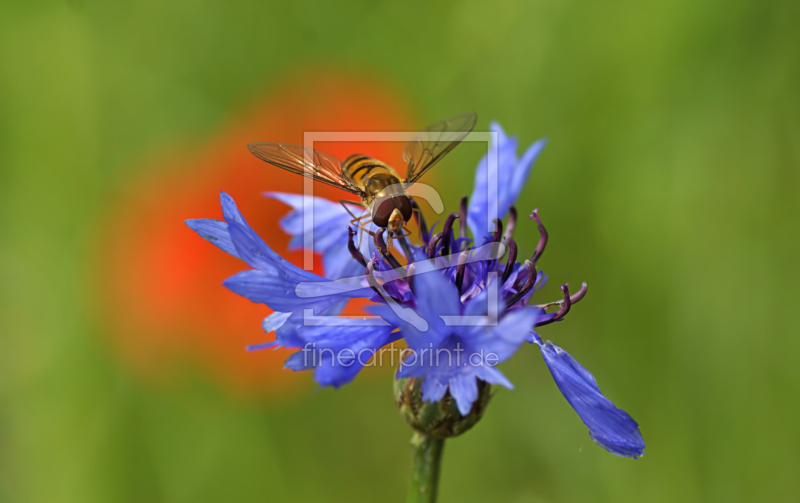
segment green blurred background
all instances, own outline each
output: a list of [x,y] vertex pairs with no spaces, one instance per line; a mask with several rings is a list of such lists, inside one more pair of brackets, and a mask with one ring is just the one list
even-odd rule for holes
[[[480,130],[496,119],[525,146],[545,135],[549,142],[520,201],[524,210],[539,206],[552,236],[543,264],[552,281],[541,300],[557,297],[558,283],[589,281],[590,293],[565,322],[542,331],[592,371],[606,394],[640,423],[648,448],[639,461],[618,458],[597,447],[559,393],[535,348],[527,348],[501,367],[517,388],[499,393],[479,426],[446,446],[440,501],[796,501],[800,492],[800,423],[797,309],[800,134],[800,39],[796,27],[800,3],[792,1],[554,1],[305,3],[147,1],[128,4],[75,0],[65,2],[3,2],[0,6],[0,188],[3,349],[0,353],[0,500],[17,502],[104,501],[402,501],[409,467],[408,430],[392,405],[389,370],[369,372],[341,390],[314,390],[310,375],[302,375],[287,393],[236,391],[198,364],[180,367],[167,383],[146,376],[115,353],[114,328],[102,306],[102,249],[115,196],[146,173],[157,180],[161,170],[145,167],[162,152],[212,142],[254,101],[273,96],[290,76],[332,67],[390,90],[419,126],[464,110],[478,111]],[[471,177],[452,176],[459,163],[474,166],[480,151],[464,147],[439,169],[446,200],[471,192]],[[169,175],[176,198],[193,174],[190,170]],[[176,215],[176,232],[187,234],[182,218],[219,216],[216,209],[203,214]],[[533,250],[536,233],[519,230],[522,249]],[[216,275],[199,278],[226,296]],[[216,312],[205,309],[195,315],[212,323]],[[130,230],[141,242],[149,239],[146,228]],[[217,188],[211,187],[207,208],[215,208]],[[258,338],[259,318],[245,321]],[[243,342],[219,334],[238,350]]]

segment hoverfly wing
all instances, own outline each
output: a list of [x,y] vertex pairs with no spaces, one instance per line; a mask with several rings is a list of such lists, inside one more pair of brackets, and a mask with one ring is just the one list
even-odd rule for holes
[[408,164],[406,183],[410,184],[416,181],[467,136],[474,127],[477,117],[473,111],[454,116],[431,125],[410,141],[403,151],[403,158]]
[[350,181],[346,180],[342,174],[342,163],[339,159],[332,155],[302,146],[281,143],[257,142],[248,144],[248,149],[259,158],[266,162],[278,167],[306,177],[311,178],[318,182],[338,188],[360,196],[364,193]]

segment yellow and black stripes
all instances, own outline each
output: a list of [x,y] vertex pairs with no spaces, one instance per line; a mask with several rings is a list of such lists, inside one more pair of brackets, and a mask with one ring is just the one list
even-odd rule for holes
[[342,172],[343,176],[351,180],[355,185],[364,190],[368,179],[377,174],[385,174],[394,175],[393,170],[383,163],[366,155],[356,154],[349,157],[345,160],[342,166]]

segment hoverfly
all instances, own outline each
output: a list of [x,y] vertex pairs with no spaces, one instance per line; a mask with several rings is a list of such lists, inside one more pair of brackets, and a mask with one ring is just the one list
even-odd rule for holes
[[[431,125],[409,142],[403,152],[403,158],[408,164],[405,180],[390,166],[376,159],[363,155],[355,154],[342,161],[332,155],[302,146],[280,143],[258,142],[248,144],[249,150],[259,158],[275,166],[338,188],[358,196],[362,202],[339,200],[354,218],[351,223],[372,234],[365,226],[371,220],[381,231],[388,230],[389,242],[393,236],[399,236],[404,226],[412,217],[413,206],[407,189],[466,137],[476,124],[476,115],[471,112],[454,116]],[[357,204],[366,210],[361,217],[355,217],[345,204]]]

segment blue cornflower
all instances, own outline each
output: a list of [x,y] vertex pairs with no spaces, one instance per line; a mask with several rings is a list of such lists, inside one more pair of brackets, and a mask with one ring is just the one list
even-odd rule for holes
[[[495,365],[510,358],[526,341],[538,345],[557,386],[588,428],[594,441],[616,455],[634,457],[643,455],[644,443],[635,420],[604,397],[591,374],[561,348],[540,338],[534,329],[561,320],[586,293],[586,283],[573,295],[565,284],[561,301],[529,306],[532,295],[547,281],[537,266],[549,238],[536,210],[532,214],[541,237],[529,259],[518,261],[519,250],[513,236],[517,223],[515,202],[545,141],[536,142],[517,160],[517,140],[506,135],[497,123],[491,126],[498,135],[496,167],[487,155],[479,164],[472,199],[462,198],[459,212],[448,215],[439,233],[429,230],[421,213],[416,215],[420,235],[416,244],[395,235],[396,249],[389,250],[381,231],[358,247],[354,240],[357,232],[347,227],[351,217],[339,204],[314,197],[306,207],[302,195],[267,193],[294,208],[280,223],[292,239],[292,247],[304,246],[303,207],[313,208],[314,251],[323,254],[325,277],[300,269],[278,256],[246,223],[230,197],[222,193],[224,222],[206,219],[186,221],[191,228],[223,250],[243,260],[252,268],[227,279],[223,285],[255,302],[264,303],[275,311],[263,321],[264,331],[275,333],[275,340],[252,348],[283,346],[298,349],[285,364],[293,370],[314,370],[314,379],[322,385],[340,386],[350,381],[380,348],[403,337],[409,349],[398,371],[398,379],[421,379],[421,400],[434,403],[451,397],[462,417],[486,404],[480,396],[487,383],[513,387]],[[374,303],[367,308],[376,318],[333,318],[351,298],[368,298]],[[495,197],[489,193],[492,179],[500,181]],[[505,229],[501,219],[507,215]]]
[[[542,139],[532,144],[518,160],[517,155],[518,138],[507,136],[499,124],[492,122],[489,129],[498,136],[497,144],[492,146],[489,153],[481,159],[477,167],[473,192],[469,200],[469,215],[468,224],[472,234],[479,243],[485,242],[494,218],[504,219],[509,207],[515,204],[528,178],[534,162],[546,144],[546,140]],[[490,187],[490,178],[499,181],[497,187]],[[496,151],[496,155],[489,155]]]

